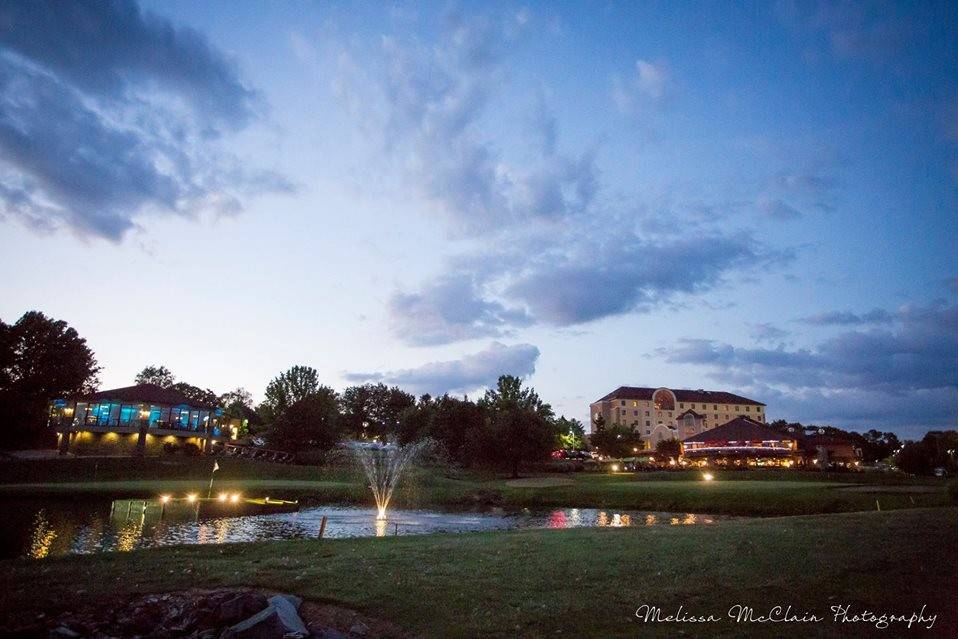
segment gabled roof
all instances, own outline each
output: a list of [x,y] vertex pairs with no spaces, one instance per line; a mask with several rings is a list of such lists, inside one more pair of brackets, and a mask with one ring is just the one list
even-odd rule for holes
[[[672,391],[678,402],[726,404],[736,404],[765,406],[764,403],[731,393],[722,391],[693,390],[681,389],[667,389]],[[596,401],[605,401],[617,399],[636,400],[651,400],[653,395],[657,388],[622,386]]]
[[81,401],[112,401],[176,406],[181,404],[200,409],[211,409],[216,407],[191,400],[178,391],[168,388],[164,388],[154,384],[145,383],[131,386],[95,392],[78,398]]
[[777,440],[797,440],[796,435],[787,433],[747,417],[738,417],[727,423],[691,436],[683,440],[683,442],[735,442]]
[[689,414],[697,418],[704,418],[705,416],[691,409],[687,409],[676,417],[676,419],[680,419]]

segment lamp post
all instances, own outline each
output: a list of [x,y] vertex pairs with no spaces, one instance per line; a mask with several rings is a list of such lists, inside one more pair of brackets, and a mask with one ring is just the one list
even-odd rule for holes
[[218,462],[214,461],[214,465],[211,473],[211,477],[208,490],[208,499],[210,499],[212,490],[214,476],[216,471],[219,469]]

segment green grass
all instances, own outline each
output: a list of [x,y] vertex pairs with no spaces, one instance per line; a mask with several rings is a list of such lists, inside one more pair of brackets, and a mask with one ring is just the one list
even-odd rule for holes
[[[83,602],[108,604],[136,594],[197,587],[249,585],[295,593],[312,600],[337,603],[392,622],[429,637],[466,636],[675,636],[680,631],[695,636],[901,636],[907,632],[899,626],[881,633],[868,626],[843,626],[831,622],[829,606],[838,604],[900,614],[926,607],[926,612],[939,614],[931,636],[956,636],[958,616],[953,597],[958,588],[958,508],[946,508],[724,521],[709,526],[563,530],[309,541],[170,548],[82,557],[0,562],[0,613],[24,618]],[[732,604],[746,604],[763,613],[776,604],[828,617],[818,624],[775,624],[738,626],[725,622],[708,626],[644,625],[633,619],[636,608],[645,602],[672,611],[680,604],[690,612],[723,616]]]
[[[916,480],[900,476],[857,473],[817,473],[794,471],[715,471],[716,481],[703,483],[700,471],[683,471],[672,473],[606,474],[579,473],[561,476],[572,481],[571,485],[542,488],[510,487],[507,478],[469,473],[448,474],[433,468],[409,473],[394,498],[394,506],[454,508],[493,504],[511,507],[586,507],[769,516],[942,506],[949,504],[944,480]],[[121,459],[79,459],[0,463],[0,497],[150,497],[166,493],[206,492],[212,463],[207,459],[166,458],[141,460]],[[251,496],[273,496],[279,498],[307,498],[328,503],[369,503],[369,494],[362,478],[353,469],[340,467],[322,468],[225,459],[215,477],[214,490],[240,491]],[[870,493],[848,490],[856,485],[877,486],[886,491],[900,485],[920,485],[930,492],[919,493],[891,492]]]

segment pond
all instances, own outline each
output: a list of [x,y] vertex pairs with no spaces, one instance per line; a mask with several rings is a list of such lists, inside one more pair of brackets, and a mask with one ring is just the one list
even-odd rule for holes
[[111,501],[16,500],[3,500],[5,520],[0,530],[0,558],[41,557],[129,550],[180,544],[200,544],[317,538],[323,515],[328,517],[324,535],[331,538],[453,533],[540,528],[619,527],[706,525],[729,517],[696,514],[568,508],[510,511],[499,509],[476,511],[390,510],[387,522],[377,521],[375,508],[328,505],[308,506],[297,512],[203,519],[146,517],[139,513],[111,507]]

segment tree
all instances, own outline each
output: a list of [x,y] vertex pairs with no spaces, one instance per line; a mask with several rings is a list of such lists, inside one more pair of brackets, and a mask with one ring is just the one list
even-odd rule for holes
[[951,430],[947,431],[929,431],[920,442],[907,441],[896,456],[896,462],[899,468],[905,472],[918,475],[925,474],[932,474],[936,468],[941,467],[952,473],[958,471],[958,431]]
[[162,365],[157,366],[153,365],[147,365],[141,372],[137,374],[134,380],[135,384],[154,384],[163,388],[168,388],[174,385],[175,381],[175,377],[169,369]]
[[320,386],[316,369],[306,366],[297,365],[292,367],[270,381],[265,392],[265,399],[258,409],[265,423],[272,424],[293,404],[302,399],[319,391]]
[[661,457],[665,457],[671,459],[676,459],[680,456],[681,450],[680,444],[678,440],[674,438],[670,438],[670,439],[657,442],[656,447],[656,454]]
[[399,443],[404,444],[422,439],[429,436],[436,410],[436,404],[429,394],[424,394],[419,399],[417,403],[404,409],[400,417],[397,434]]
[[92,351],[74,329],[64,321],[52,319],[37,311],[26,312],[13,326],[0,321],[0,425],[7,429],[0,446],[14,448],[52,442],[43,442],[48,400],[94,391],[98,383],[97,375],[100,369]]
[[504,375],[499,378],[496,389],[487,390],[479,405],[486,411],[487,431],[495,448],[496,454],[491,461],[501,460],[511,468],[512,476],[517,478],[520,463],[545,460],[557,444],[557,433],[551,406],[543,402],[532,388],[523,388],[520,378],[509,375]]
[[397,387],[389,387],[381,383],[355,386],[344,389],[342,402],[344,415],[348,429],[353,436],[374,439],[381,438],[385,439],[397,435],[403,411],[415,405],[415,397]]
[[578,419],[568,419],[562,415],[556,422],[556,427],[559,433],[560,441],[561,446],[565,449],[577,450],[584,447],[584,439],[585,433],[583,425]]
[[446,394],[436,400],[428,433],[445,448],[451,459],[464,466],[476,466],[492,456],[495,450],[495,444],[489,442],[486,431],[485,410],[467,397],[457,398]]
[[639,434],[626,426],[614,424],[607,426],[601,416],[595,420],[595,430],[590,436],[590,443],[595,450],[603,455],[616,458],[627,457],[644,448],[644,443]]
[[209,389],[203,389],[185,382],[178,382],[169,387],[169,388],[180,393],[193,403],[205,406],[219,406],[219,396],[213,391]]
[[231,419],[245,420],[246,428],[240,427],[239,436],[257,432],[262,424],[262,420],[254,409],[252,395],[245,388],[238,388],[221,395],[218,400],[218,405],[223,407],[224,418]]
[[270,444],[291,452],[300,452],[310,448],[324,450],[332,448],[339,440],[342,434],[342,428],[339,411],[339,397],[333,389],[325,386],[319,386],[316,391],[296,400],[283,411],[274,424],[269,436]]

